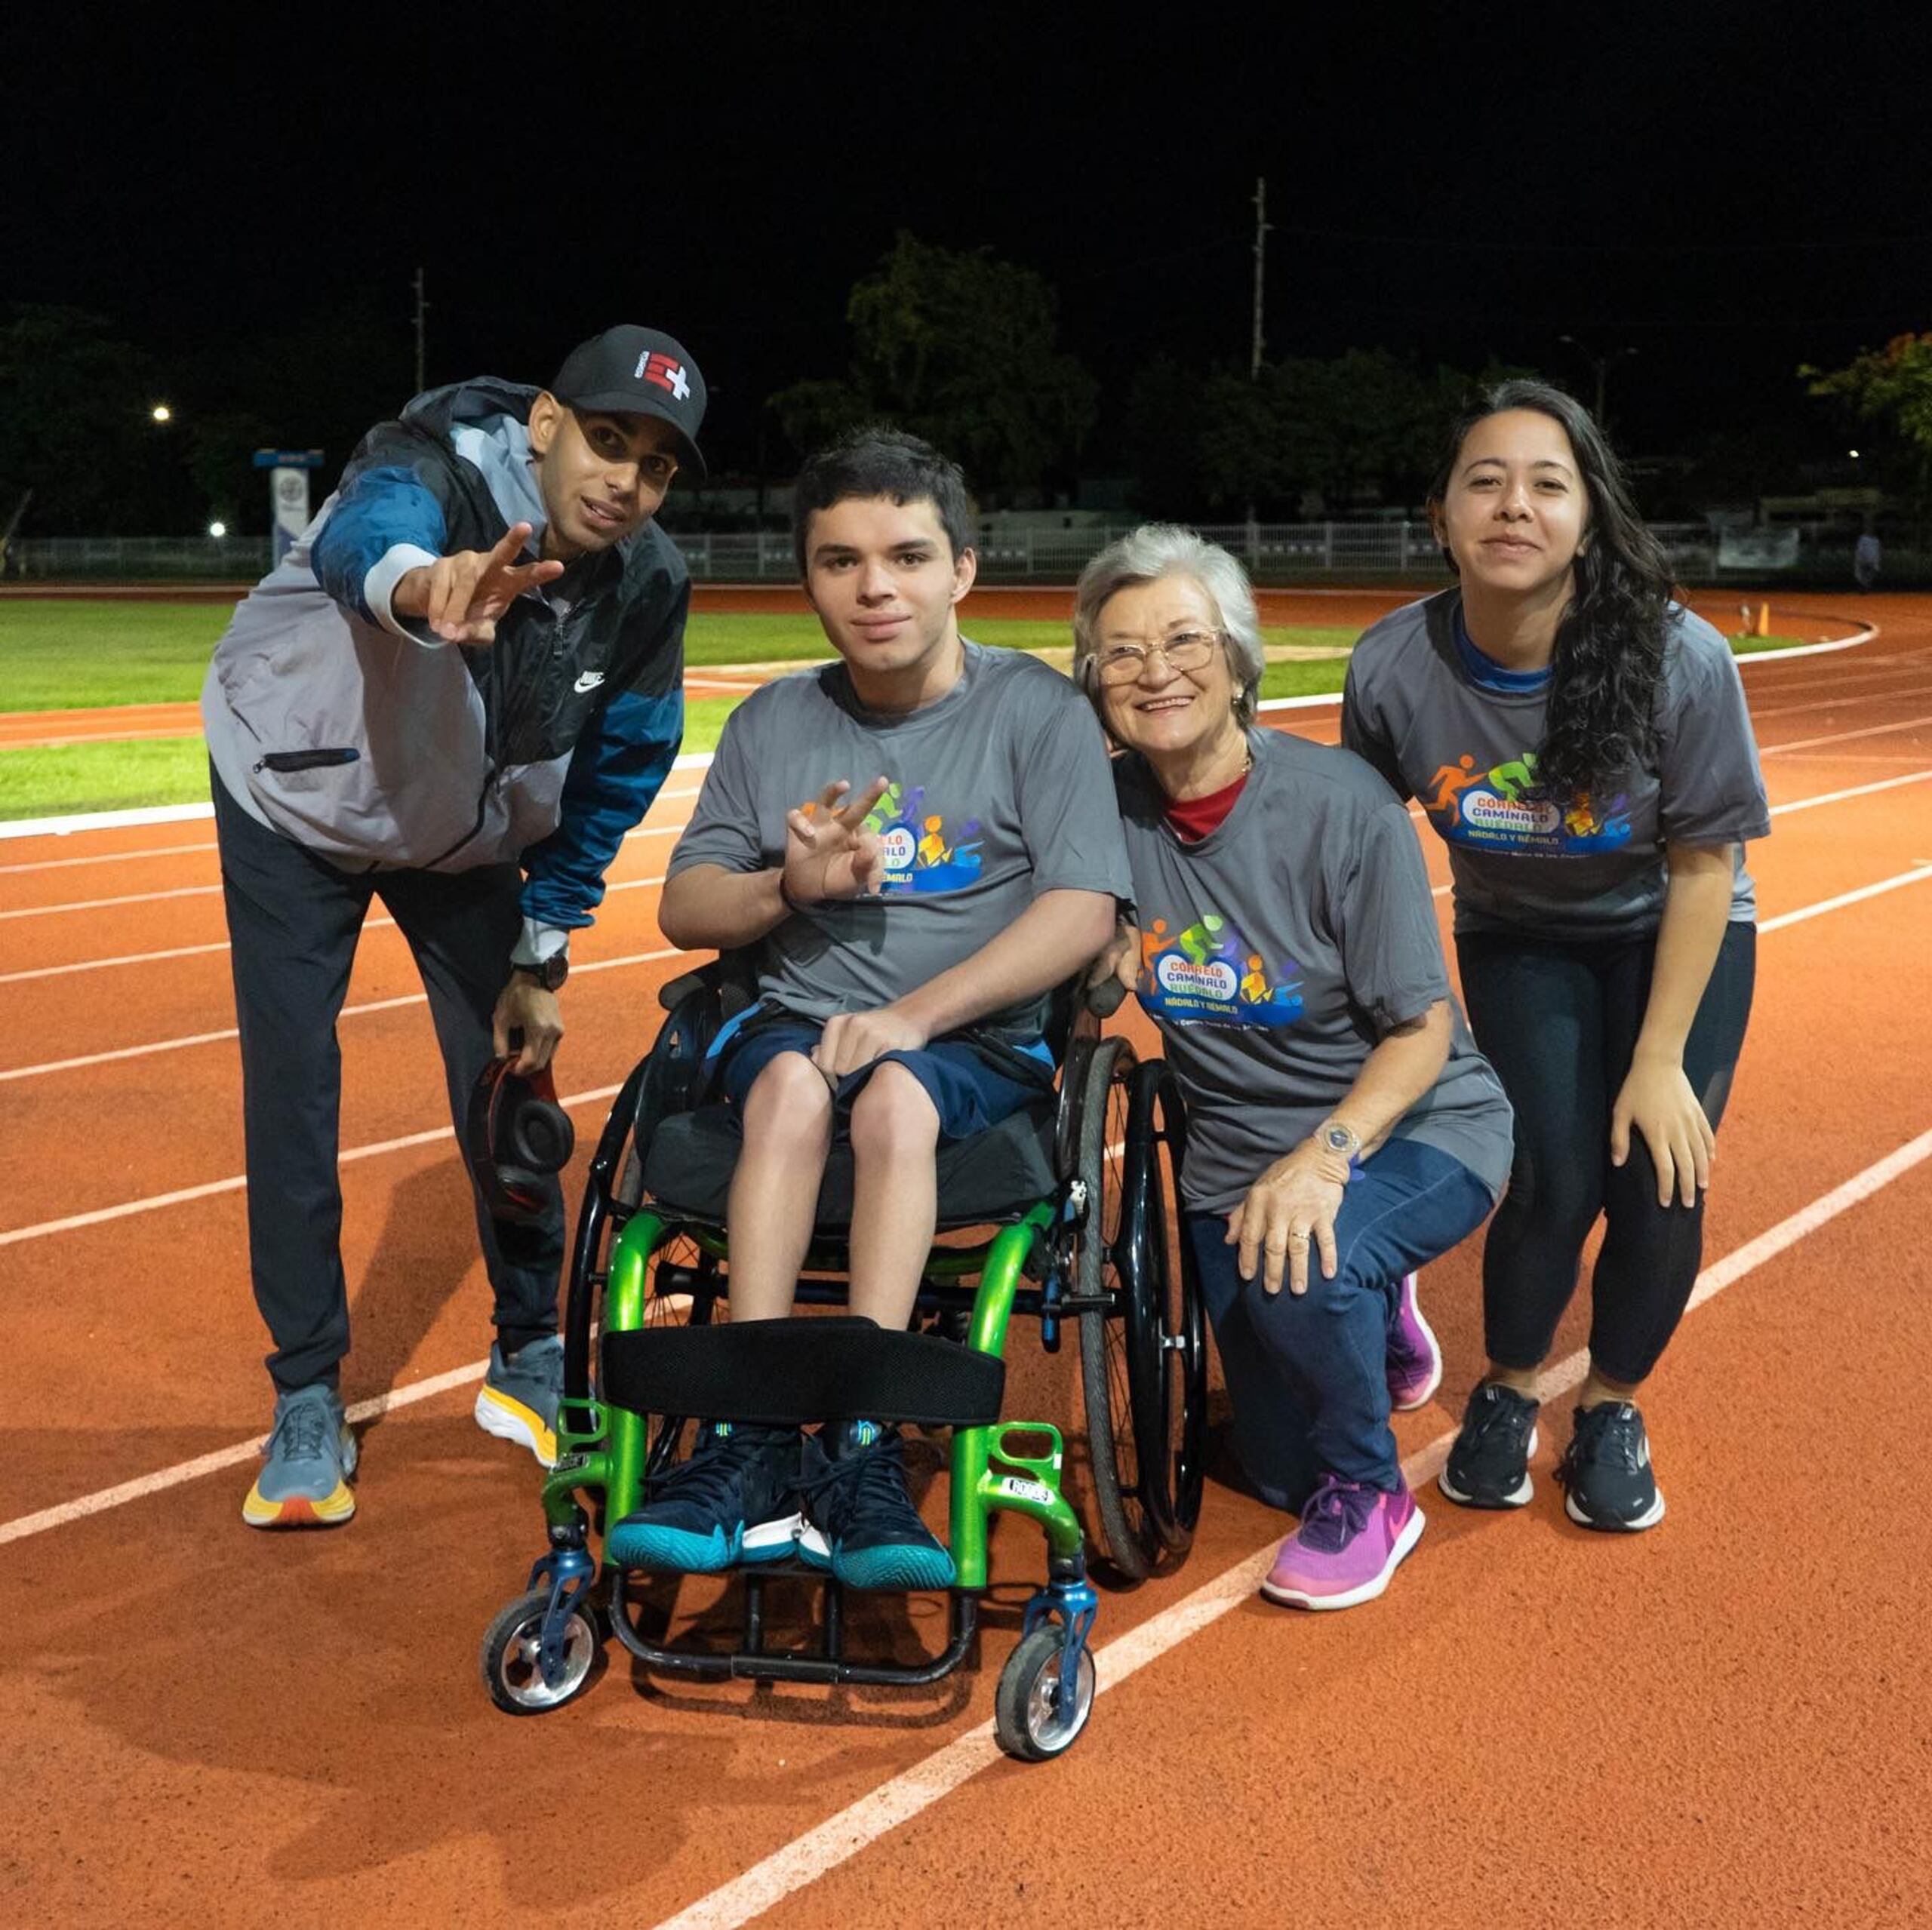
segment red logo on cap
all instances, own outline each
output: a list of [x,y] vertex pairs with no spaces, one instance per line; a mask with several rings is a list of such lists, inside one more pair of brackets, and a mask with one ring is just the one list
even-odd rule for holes
[[657,352],[650,352],[641,358],[633,375],[664,389],[680,401],[689,398],[691,390],[684,365]]

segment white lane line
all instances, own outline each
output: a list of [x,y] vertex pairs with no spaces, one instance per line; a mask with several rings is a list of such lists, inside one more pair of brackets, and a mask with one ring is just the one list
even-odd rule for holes
[[0,865],[0,875],[11,875],[55,869],[119,862],[128,860],[200,853],[213,854],[217,847],[211,840],[192,844],[141,848],[87,856],[48,859]]
[[[118,828],[208,820],[214,816],[212,804],[205,802],[0,822],[0,840],[50,836],[64,836]],[[708,770],[713,753],[703,751],[681,754],[674,761],[673,770]],[[700,785],[665,788],[657,794],[660,798],[696,796]]]
[[[219,847],[213,840],[190,844],[137,848],[117,852],[0,865],[0,877],[183,855],[216,855]],[[638,826],[626,834],[626,842],[641,837],[678,835],[683,825],[645,825]]]
[[217,894],[223,889],[219,883],[164,890],[0,911],[0,920],[17,920],[65,912],[91,911]]
[[[915,1817],[1001,1758],[989,1720],[946,1745],[659,1925],[657,1930],[736,1930],[855,1856],[894,1829]],[[1096,1652],[1097,1695],[1105,1694],[1253,1597],[1278,1546],[1274,1540],[1180,1601]],[[1932,1156],[1932,1131],[1927,1131],[1700,1273],[1690,1305],[1703,1304]],[[1451,1429],[1403,1460],[1403,1473],[1411,1489],[1420,1486],[1441,1467],[1455,1437]],[[1587,1369],[1587,1353],[1581,1350],[1543,1372],[1538,1392],[1547,1401],[1580,1383]]]
[[51,835],[60,836],[98,831],[211,819],[214,809],[209,803],[196,803],[0,822],[0,840]]
[[[226,952],[230,948],[226,940],[161,949],[139,954],[113,955],[65,963],[0,973],[0,985],[67,976],[77,973]],[[364,930],[393,920],[366,920]]]
[[[260,1457],[262,1449],[260,1440],[252,1439],[212,1452],[192,1460],[0,1525],[0,1545],[35,1535]],[[346,1412],[352,1424],[401,1409],[481,1378],[488,1369],[488,1358],[353,1404]]]
[[[237,1028],[226,1028],[0,1071],[0,1083],[50,1074],[79,1070],[93,1066],[235,1039],[238,1035]],[[644,953],[583,962],[573,967],[572,978],[574,982],[592,973],[685,956],[678,948],[669,948]],[[426,1003],[426,994],[419,992],[345,1006],[338,1016],[342,1019]]]
[[[1771,745],[1760,745],[1761,757],[1854,740],[1917,728],[1932,723],[1932,715],[1923,715],[1883,724]],[[1807,705],[1806,709],[1817,708],[1816,705]]]
[[1927,865],[1834,897],[1762,921],[1758,927],[1761,933],[1768,933],[1878,896],[1932,878],[1932,865]]
[[[152,1196],[0,1233],[0,1247],[119,1220],[175,1205],[245,1190],[246,1175],[238,1175],[155,1196]],[[454,1138],[454,1127],[447,1126],[344,1150],[338,1154],[339,1166]],[[613,1084],[565,1097],[559,1101],[567,1109],[611,1098],[621,1089]]]
[[1932,779],[1932,770],[1921,770],[1771,807],[1770,814],[1774,816],[1831,804]]
[[[218,883],[84,901],[71,901],[0,911],[0,920],[23,919],[66,912],[80,912],[218,894],[224,887]],[[665,879],[661,876],[644,879],[624,880],[606,885],[606,894],[661,885]],[[363,930],[394,924],[393,919],[365,920]]]

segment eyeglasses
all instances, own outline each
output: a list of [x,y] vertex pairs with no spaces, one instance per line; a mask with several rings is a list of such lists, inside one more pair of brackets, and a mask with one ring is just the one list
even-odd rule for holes
[[1208,662],[1217,646],[1226,640],[1223,632],[1185,629],[1161,641],[1146,644],[1118,644],[1104,647],[1095,653],[1094,660],[1100,682],[1110,685],[1125,684],[1139,680],[1152,656],[1159,653],[1174,672],[1186,673],[1201,669]]

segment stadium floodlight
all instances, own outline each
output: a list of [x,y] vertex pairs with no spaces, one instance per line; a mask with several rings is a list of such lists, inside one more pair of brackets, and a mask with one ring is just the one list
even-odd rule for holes
[[152,407],[150,412],[152,419],[157,423],[165,423],[171,420],[173,413],[171,407],[165,403],[158,403]]
[[227,534],[226,525],[221,520],[211,521],[208,527],[208,533],[210,537],[218,539],[224,537]]

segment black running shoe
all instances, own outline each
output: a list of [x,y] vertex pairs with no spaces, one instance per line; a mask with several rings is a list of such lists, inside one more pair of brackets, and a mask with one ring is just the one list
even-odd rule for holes
[[928,1531],[911,1499],[904,1473],[903,1443],[896,1428],[863,1420],[827,1424],[817,1437],[806,1437],[799,1489],[806,1519],[798,1542],[800,1555],[848,1585],[862,1589],[921,1590],[949,1588],[956,1577],[954,1563],[946,1549]]
[[1461,1506],[1488,1509],[1518,1508],[1530,1501],[1534,1490],[1527,1463],[1538,1444],[1535,1424],[1540,1404],[1500,1383],[1484,1382],[1472,1392],[1457,1437],[1437,1484],[1445,1496]]
[[795,1495],[801,1439],[797,1430],[715,1422],[703,1426],[694,1453],[656,1481],[644,1506],[617,1522],[606,1543],[608,1559],[622,1566],[655,1572],[718,1572],[742,1562],[762,1563],[792,1556],[801,1522]]
[[1573,1437],[1557,1468],[1557,1478],[1566,1489],[1566,1511],[1571,1520],[1586,1527],[1608,1532],[1633,1532],[1649,1528],[1663,1518],[1666,1505],[1654,1477],[1647,1434],[1639,1409],[1628,1402],[1607,1402],[1574,1410]]

